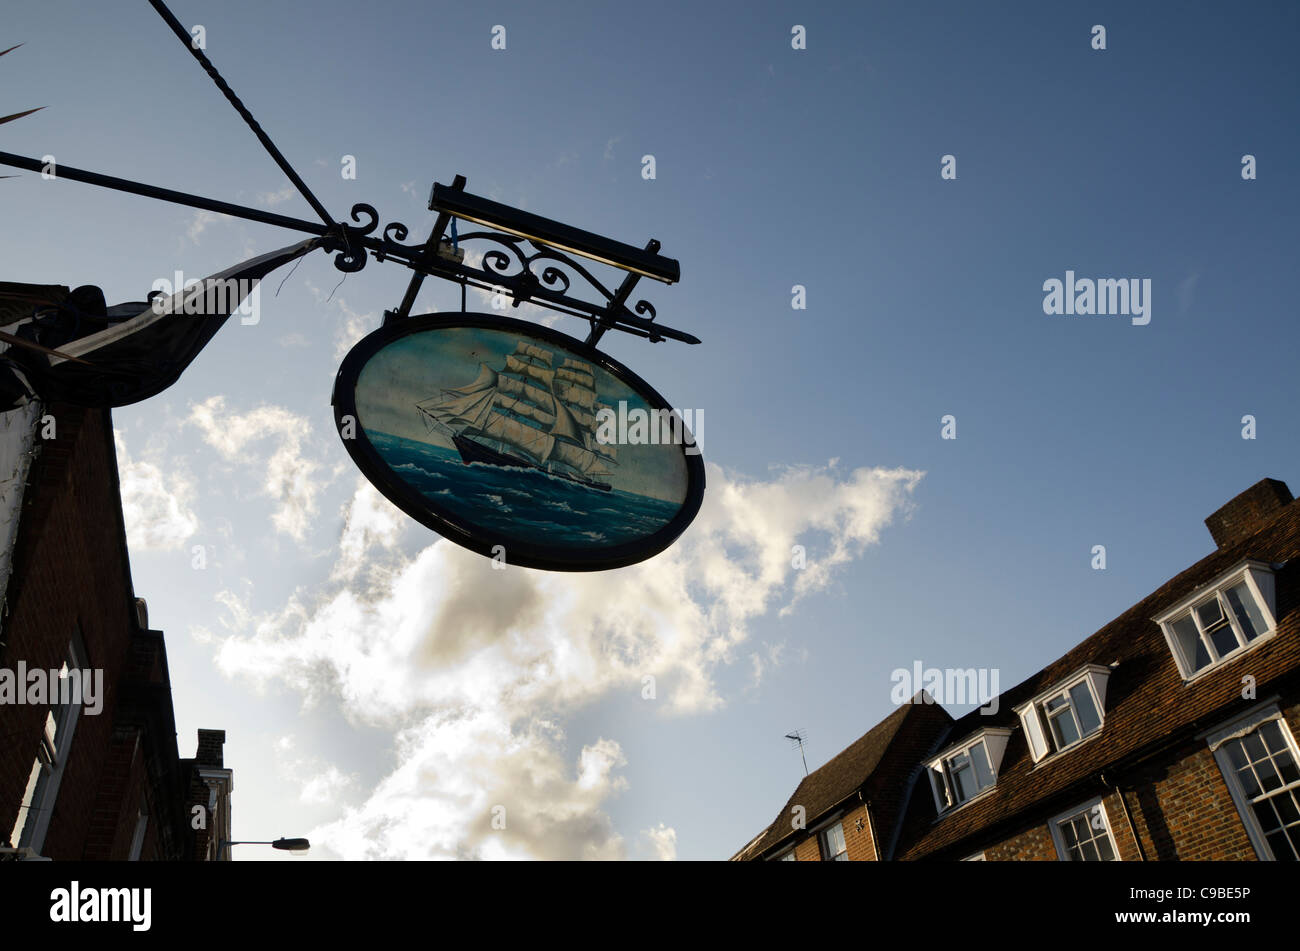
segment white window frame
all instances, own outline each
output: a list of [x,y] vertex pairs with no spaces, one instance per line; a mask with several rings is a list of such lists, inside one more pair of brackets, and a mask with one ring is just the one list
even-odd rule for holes
[[1272,861],[1276,860],[1254,813],[1252,805],[1240,783],[1225,748],[1228,741],[1253,733],[1269,720],[1278,720],[1282,735],[1296,763],[1300,767],[1300,747],[1278,704],[1274,702],[1257,708],[1204,736],[1215,758],[1248,837],[1260,861]]
[[[844,832],[842,820],[825,825],[818,832],[818,841],[821,861],[847,861],[847,838]],[[829,851],[828,835],[834,829],[839,829],[839,837],[845,847],[841,850],[830,856]]]
[[[1064,679],[1056,682],[1048,689],[1014,708],[1025,732],[1031,758],[1038,763],[1048,758],[1071,750],[1104,731],[1106,714],[1106,690],[1111,668],[1097,664],[1086,664]],[[1085,682],[1099,720],[1098,726],[1086,735],[1080,731],[1080,736],[1072,742],[1063,746],[1058,745],[1051,728],[1052,716],[1044,709],[1047,702],[1063,694],[1069,702],[1068,709],[1080,728],[1070,691]]]
[[[1185,686],[1245,655],[1262,643],[1275,637],[1277,625],[1274,598],[1274,573],[1271,565],[1257,560],[1246,560],[1203,585],[1172,607],[1153,619],[1160,626]],[[1234,613],[1226,602],[1226,591],[1244,580],[1266,623],[1266,629],[1247,642]],[[1215,597],[1219,599],[1238,644],[1236,648],[1221,655],[1204,630],[1195,609]],[[1210,663],[1199,670],[1194,669],[1195,657],[1184,656],[1172,624],[1190,615],[1211,659]]]
[[139,861],[141,856],[149,819],[146,802],[142,797],[138,811],[137,822],[134,830],[128,858],[132,862]]
[[771,861],[797,861],[797,857],[795,853],[795,847],[792,845],[779,855],[774,857]]
[[987,861],[985,852],[981,851],[960,859],[964,862],[978,862]]
[[1090,813],[1095,809],[1099,811],[1114,858],[1112,861],[1122,861],[1117,841],[1102,796],[1098,796],[1080,805],[1063,812],[1052,818],[1049,823],[1049,829],[1060,861],[1073,861],[1069,855],[1060,827],[1065,821],[1073,819],[1084,813]]
[[[70,705],[61,711],[61,717],[56,720],[54,737],[58,740],[57,749],[51,749],[53,739],[44,726],[33,770],[36,784],[29,803],[24,795],[24,806],[20,807],[11,838],[14,847],[30,850],[33,855],[39,855],[46,838],[67,762],[85,698],[78,689],[83,704]],[[81,675],[88,667],[87,655],[79,631],[75,631],[68,645],[65,663],[68,677]],[[51,685],[53,690],[61,690],[61,686]],[[50,716],[57,705],[52,703]]]
[[[937,810],[939,814],[961,807],[990,792],[997,784],[1000,765],[1011,730],[1002,728],[986,728],[956,744],[950,745],[926,763]],[[983,744],[992,779],[990,783],[965,799],[959,799],[959,788],[953,777],[949,764],[952,759],[964,754],[968,756],[973,748]],[[973,760],[970,768],[974,776]]]

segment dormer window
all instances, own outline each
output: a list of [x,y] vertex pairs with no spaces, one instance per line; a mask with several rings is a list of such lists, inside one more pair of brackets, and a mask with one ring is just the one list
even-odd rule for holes
[[941,813],[948,809],[966,803],[994,785],[1010,731],[990,728],[945,750],[927,764],[937,809]]
[[1271,567],[1261,562],[1247,561],[1201,588],[1154,620],[1160,624],[1183,679],[1189,681],[1241,655],[1274,631],[1274,577]]
[[1110,668],[1090,663],[1030,701],[1015,708],[1024,729],[1032,759],[1037,763],[1052,752],[1063,752],[1097,732],[1103,727],[1106,689]]

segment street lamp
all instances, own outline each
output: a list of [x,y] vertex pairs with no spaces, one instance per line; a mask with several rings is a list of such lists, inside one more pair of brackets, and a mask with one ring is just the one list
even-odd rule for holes
[[244,840],[236,841],[224,840],[220,842],[218,854],[219,861],[223,850],[232,845],[255,844],[270,845],[273,849],[288,851],[299,855],[304,854],[310,849],[310,841],[306,838],[287,838],[283,837],[276,840],[264,841]]

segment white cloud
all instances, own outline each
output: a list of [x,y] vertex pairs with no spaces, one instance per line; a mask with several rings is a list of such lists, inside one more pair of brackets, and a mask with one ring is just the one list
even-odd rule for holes
[[399,767],[386,777],[360,807],[347,809],[340,819],[312,830],[309,836],[321,851],[347,859],[624,859],[625,845],[602,806],[626,785],[614,771],[625,763],[618,744],[604,738],[582,749],[575,764],[559,751],[563,735],[552,723],[534,719],[523,725],[511,724],[500,711],[480,710],[468,715],[432,715],[397,736]]
[[[227,411],[224,396],[215,396],[191,407],[187,423],[198,427],[205,441],[228,462],[241,464],[258,472],[262,481],[260,492],[276,503],[271,522],[275,528],[299,541],[304,539],[318,508],[317,497],[330,480],[322,474],[323,466],[304,453],[312,432],[309,420],[280,407],[263,405],[243,414]],[[267,439],[273,447],[265,459],[255,448]]]
[[192,507],[196,493],[194,484],[187,475],[174,469],[169,474],[152,461],[133,461],[128,452],[122,432],[114,429],[114,438],[118,463],[123,512],[129,549],[134,552],[177,550],[198,530],[199,521]]
[[358,478],[357,486],[352,498],[343,510],[344,526],[339,545],[339,557],[332,574],[332,579],[344,581],[354,578],[364,566],[378,563],[366,557],[377,548],[381,560],[384,552],[391,552],[410,520],[390,503],[365,478]]
[[[361,805],[315,834],[345,857],[622,857],[626,849],[604,812],[604,802],[622,788],[620,747],[611,739],[598,740],[573,759],[551,719],[618,691],[640,692],[643,675],[655,675],[659,711],[678,714],[710,710],[722,704],[714,674],[739,658],[752,621],[779,606],[784,610],[830,583],[836,571],[878,540],[881,529],[903,512],[922,473],[907,470],[810,468],[781,469],[768,481],[747,480],[710,465],[705,503],[695,523],[673,547],[647,562],[619,570],[588,574],[548,573],[513,567],[495,571],[490,561],[440,539],[409,556],[398,545],[408,520],[364,484],[348,504],[337,563],[323,590],[296,593],[281,610],[251,620],[248,631],[222,637],[216,659],[224,673],[261,685],[275,678],[301,692],[307,705],[333,697],[350,720],[391,728],[397,735],[398,764]],[[657,855],[676,851],[667,829],[652,837]],[[506,805],[507,831],[491,828],[493,805]],[[807,545],[807,568],[792,567],[791,546]],[[761,663],[780,663],[780,648],[766,648]]]
[[195,210],[187,230],[187,234],[192,243],[199,244],[199,238],[209,225],[221,220],[229,220],[229,216],[224,215],[204,210]]
[[310,282],[306,282],[308,287],[319,304],[332,303],[337,307],[344,320],[336,326],[334,337],[334,356],[336,361],[340,361],[357,342],[380,325],[378,314],[374,312],[361,313],[352,309],[344,298],[336,296],[332,298]]
[[228,630],[235,631],[243,631],[247,628],[251,620],[251,615],[248,598],[242,598],[237,594],[227,589],[223,589],[214,596],[214,600],[227,610],[228,617],[218,617],[219,623]]
[[269,205],[278,205],[294,197],[296,191],[292,185],[287,185],[282,189],[275,192],[263,192],[258,194],[257,199],[260,204]]
[[660,823],[656,826],[643,830],[642,835],[647,840],[652,856],[658,861],[672,861],[676,859],[676,846],[677,834],[675,830]]
[[352,787],[355,781],[355,776],[342,773],[335,765],[328,765],[325,769],[308,777],[302,784],[299,797],[304,803],[315,804],[327,804],[336,803],[345,791]]

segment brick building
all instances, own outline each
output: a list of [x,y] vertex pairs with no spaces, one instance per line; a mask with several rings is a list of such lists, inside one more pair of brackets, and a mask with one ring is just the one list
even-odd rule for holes
[[736,854],[732,860],[1296,860],[1300,855],[1300,547],[1300,506],[1284,483],[1266,478],[1205,519],[1217,548],[1047,667],[986,705],[954,720],[920,694],[804,780],[773,823]]
[[193,761],[179,758],[165,643],[162,632],[150,628],[145,603],[135,597],[131,580],[110,411],[30,404],[0,415],[0,564],[4,606],[0,637],[0,857],[95,860],[202,859],[216,856],[215,842],[229,830],[230,771],[223,768],[220,731],[199,731],[198,753]]

